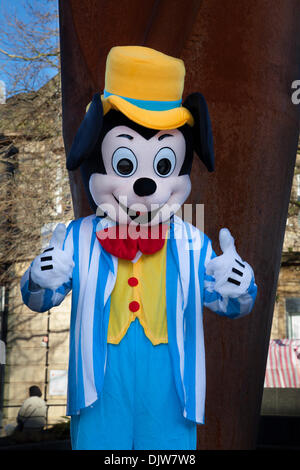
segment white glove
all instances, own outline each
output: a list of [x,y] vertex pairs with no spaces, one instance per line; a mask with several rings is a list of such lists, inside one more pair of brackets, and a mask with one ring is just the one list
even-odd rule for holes
[[61,250],[66,236],[66,228],[64,224],[58,224],[53,233],[48,247],[44,252],[35,258],[30,269],[30,277],[34,284],[41,288],[48,288],[52,290],[56,290],[60,286],[65,283],[71,278],[74,265],[72,254],[67,251]]
[[216,282],[213,289],[223,296],[226,297],[236,298],[245,293],[250,285],[253,275],[253,271],[250,265],[242,260],[235,249],[234,239],[227,228],[222,228],[219,233],[219,240],[221,249],[223,254],[209,261],[206,268],[206,273],[214,277]]

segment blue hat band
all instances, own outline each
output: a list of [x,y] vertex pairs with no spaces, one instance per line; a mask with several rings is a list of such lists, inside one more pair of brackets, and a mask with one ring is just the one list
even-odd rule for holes
[[182,102],[182,100],[170,101],[162,101],[146,100],[142,100],[130,98],[108,92],[104,89],[104,98],[107,98],[112,95],[117,96],[142,109],[143,109],[151,111],[165,111],[180,107]]

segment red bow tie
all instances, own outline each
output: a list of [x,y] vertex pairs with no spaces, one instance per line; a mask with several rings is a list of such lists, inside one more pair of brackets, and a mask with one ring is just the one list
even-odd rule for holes
[[162,249],[165,241],[168,225],[162,224],[153,227],[118,225],[96,232],[97,238],[104,249],[111,254],[119,258],[133,260],[135,257],[138,251],[140,251],[144,254],[152,254]]

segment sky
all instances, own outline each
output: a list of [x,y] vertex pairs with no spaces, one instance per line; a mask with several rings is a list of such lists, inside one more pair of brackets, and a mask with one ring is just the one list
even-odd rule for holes
[[[27,25],[30,25],[32,19],[26,9],[26,2],[33,7],[39,6],[40,5],[50,9],[57,8],[57,0],[48,1],[50,0],[0,0],[0,31],[3,26],[4,15],[7,14],[8,16],[13,15],[14,11],[16,11],[18,18]],[[11,89],[12,81],[7,72],[14,70],[15,63],[0,52],[0,63],[2,66],[0,70],[0,80],[4,81],[7,89]],[[41,81],[47,81],[57,73],[56,69],[47,68],[41,74],[41,80],[36,88],[39,88]],[[0,48],[7,49],[1,42],[1,35],[0,38]],[[16,52],[11,49],[10,52]]]

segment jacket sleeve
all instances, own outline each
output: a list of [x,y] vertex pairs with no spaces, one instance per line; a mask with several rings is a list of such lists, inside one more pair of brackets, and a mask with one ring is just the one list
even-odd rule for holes
[[[214,289],[215,281],[214,277],[210,276],[205,271],[204,276],[204,306],[216,313],[222,316],[226,316],[232,318],[239,318],[250,313],[254,305],[257,293],[257,287],[255,283],[254,273],[253,275],[250,284],[246,291],[238,297],[232,298],[230,296],[224,297]],[[208,262],[216,256],[216,255],[212,247],[210,239],[207,246],[207,251],[205,263],[205,267],[207,266]]]
[[[21,289],[21,293],[23,301],[28,308],[36,312],[45,312],[52,308],[61,304],[61,303],[72,288],[72,279],[60,286],[55,290],[40,288],[39,286],[35,286],[30,279],[30,266],[24,274],[21,279],[20,285]],[[72,221],[68,227],[65,241],[64,242],[64,248],[68,245],[69,250],[73,250]]]

